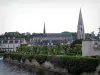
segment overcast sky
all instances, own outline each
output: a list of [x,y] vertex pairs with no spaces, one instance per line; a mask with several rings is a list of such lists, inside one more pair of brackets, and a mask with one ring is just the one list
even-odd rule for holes
[[77,30],[78,19],[80,7],[82,9],[82,13],[84,24],[86,34],[87,33],[91,33],[93,31],[97,34],[99,30],[98,29],[100,26],[100,0],[0,0],[0,34],[6,32],[16,31],[21,32],[29,32],[34,33],[32,32],[38,33],[42,33],[43,31],[44,22],[45,22],[46,28],[46,32],[49,33],[59,33],[65,31],[76,32]]

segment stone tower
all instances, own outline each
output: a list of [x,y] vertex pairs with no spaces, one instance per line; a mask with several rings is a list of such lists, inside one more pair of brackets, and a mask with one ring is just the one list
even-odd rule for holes
[[99,30],[99,41],[100,39],[100,28],[98,28]]
[[77,31],[77,39],[85,39],[85,35],[84,26],[82,15],[81,9],[80,9],[78,22]]
[[44,24],[43,34],[46,34],[45,25],[45,21]]

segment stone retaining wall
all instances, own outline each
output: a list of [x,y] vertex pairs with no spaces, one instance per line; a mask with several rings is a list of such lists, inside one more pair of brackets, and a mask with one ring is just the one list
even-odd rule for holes
[[[36,60],[37,59],[32,59],[31,63],[27,58],[24,63],[21,59],[20,62],[17,60],[13,60],[10,58],[6,58],[5,61],[7,61],[13,64],[19,65],[25,68],[26,69],[31,70],[33,72],[37,72],[42,71],[43,73],[43,75],[71,75],[73,74],[68,74],[68,71],[66,69],[58,67],[59,66],[56,66],[50,62],[49,61],[45,61],[44,63],[40,65]],[[85,72],[79,75],[100,75],[99,73],[100,71],[100,65],[99,65],[96,70],[95,72],[88,72],[90,73]]]

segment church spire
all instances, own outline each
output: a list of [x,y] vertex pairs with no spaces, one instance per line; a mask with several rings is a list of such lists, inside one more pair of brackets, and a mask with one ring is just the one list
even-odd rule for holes
[[81,9],[80,9],[78,22],[78,25],[84,25],[83,22],[82,14]]
[[46,32],[45,27],[45,23],[44,21],[44,25],[43,34],[47,33]]
[[84,25],[82,15],[81,9],[80,9],[78,22],[77,31],[77,39],[85,39],[85,38]]

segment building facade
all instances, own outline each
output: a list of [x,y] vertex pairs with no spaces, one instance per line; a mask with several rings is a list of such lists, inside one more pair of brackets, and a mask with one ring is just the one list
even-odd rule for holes
[[68,44],[72,43],[73,39],[72,35],[69,33],[47,33],[45,34],[34,34],[32,38],[30,38],[30,42],[34,45],[50,45],[63,44]]
[[[56,45],[57,43],[64,44],[71,44],[73,41],[73,37],[71,33],[46,33],[45,24],[44,22],[43,34],[39,34],[39,33],[33,35],[30,39],[31,44],[36,45]],[[77,39],[85,39],[85,33],[83,20],[82,15],[81,9],[80,9],[78,22],[77,31]],[[76,40],[76,39],[75,38],[75,40]]]
[[[82,56],[100,56],[100,38],[99,39],[95,39],[93,37],[90,38],[89,36],[89,37],[82,41]],[[99,34],[100,34],[100,28],[99,28]],[[100,36],[100,35],[99,36]]]
[[82,56],[100,56],[100,41],[92,40],[86,40],[88,41],[83,41],[82,44]]
[[0,47],[1,51],[6,51],[7,52],[12,51],[16,51],[17,47],[20,47],[21,44],[25,44],[26,42],[24,38],[18,38],[12,37],[14,38],[8,37],[4,37],[6,38],[0,38]]

